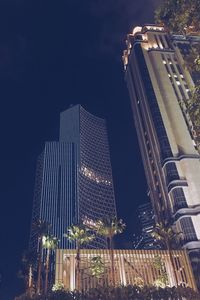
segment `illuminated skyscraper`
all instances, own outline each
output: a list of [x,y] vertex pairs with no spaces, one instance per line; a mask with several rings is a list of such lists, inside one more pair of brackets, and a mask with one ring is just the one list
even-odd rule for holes
[[141,240],[138,246],[138,249],[147,249],[145,250],[152,249],[158,249],[160,248],[158,242],[153,238],[151,234],[153,233],[155,226],[155,217],[152,206],[150,202],[143,204],[138,207],[138,214],[140,222],[141,230]]
[[184,60],[191,48],[200,42],[200,36],[193,36],[169,35],[162,26],[148,25],[141,27],[136,27],[127,39],[127,50],[125,50],[123,58],[125,70],[125,77],[130,96],[135,125],[137,133],[152,204],[155,212],[156,221],[167,221],[176,226],[177,230],[183,232],[184,247],[188,249],[194,269],[199,267],[196,263],[200,254],[200,156],[197,150],[199,141],[199,129],[195,124],[188,109],[191,96],[191,89],[194,85],[197,74],[192,74],[188,71]]
[[[105,120],[97,117],[84,110],[80,105],[76,105],[61,113],[60,120],[60,137],[58,142],[46,142],[44,150],[38,161],[32,223],[39,219],[47,222],[52,225],[52,234],[60,240],[59,248],[66,249],[74,248],[74,245],[67,240],[63,235],[66,231],[67,227],[78,222],[86,217],[92,220],[100,219],[104,217],[116,215],[115,202],[108,140]],[[107,244],[105,238],[99,236],[87,246],[90,248],[106,248]],[[37,249],[38,238],[32,225],[30,244],[30,248]]]

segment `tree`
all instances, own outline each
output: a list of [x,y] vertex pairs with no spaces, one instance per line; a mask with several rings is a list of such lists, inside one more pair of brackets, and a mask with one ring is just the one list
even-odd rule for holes
[[[164,0],[162,4],[155,12],[155,22],[164,25],[171,33],[180,34],[186,34],[194,32],[200,32],[200,0]],[[198,79],[200,76],[200,45],[197,43],[193,43],[190,48],[189,54],[183,56],[185,63],[185,65],[191,74],[193,79],[195,83],[195,88],[191,92],[191,97],[187,104],[188,113],[193,124],[193,131],[192,133],[199,152],[200,154],[200,100],[200,83]]]
[[151,235],[167,250],[169,255],[170,261],[172,268],[173,275],[175,282],[176,286],[178,286],[178,280],[175,269],[176,270],[175,266],[174,261],[171,250],[180,248],[180,241],[182,237],[182,233],[180,232],[176,232],[171,226],[167,227],[162,223],[157,223],[154,229],[154,231]]
[[200,96],[200,82],[199,80],[194,88],[193,87],[192,94],[189,101],[188,102],[187,108],[194,127],[199,127],[200,125],[200,100],[199,102]]
[[55,250],[57,248],[59,240],[55,237],[50,235],[45,235],[47,236],[43,236],[42,241],[42,247],[43,249],[47,249],[46,257],[45,270],[45,286],[44,293],[47,294],[48,288],[48,283],[49,265],[50,251]]
[[23,253],[21,262],[22,262],[21,268],[18,273],[18,277],[24,280],[26,289],[26,293],[27,295],[31,295],[33,293],[34,285],[34,281],[33,266],[35,265],[36,259],[35,254],[33,251],[29,251],[27,250]]
[[81,246],[88,243],[94,239],[95,237],[86,226],[82,224],[77,224],[79,225],[72,225],[67,229],[68,233],[64,235],[66,237],[71,241],[76,243],[77,254],[76,255],[76,269],[77,285],[77,289],[81,288],[80,287],[79,281],[80,277],[80,252]]
[[91,223],[92,222],[88,222],[88,226],[93,230],[94,230],[100,235],[104,236],[107,240],[111,255],[111,268],[112,280],[112,284],[115,285],[114,266],[114,261],[113,244],[113,240],[114,236],[124,231],[126,225],[123,223],[122,219],[119,220],[118,221],[116,216],[112,217],[108,217],[101,220],[96,220],[98,221]]
[[164,24],[165,26],[170,32],[175,33],[186,34],[184,33],[195,32],[200,31],[200,1],[198,0],[164,0],[163,4],[155,11],[155,22],[158,24]]
[[42,244],[42,238],[48,234],[49,234],[50,229],[51,225],[44,221],[39,219],[33,225],[35,229],[36,233],[38,237],[38,263],[37,270],[38,268],[37,277],[37,294],[40,294],[41,292],[41,282],[42,264],[42,249],[43,251]]
[[200,71],[200,46],[199,44],[195,44],[191,46],[189,54],[185,55],[184,54],[185,65],[190,72],[191,73],[199,73]]
[[192,123],[192,134],[196,145],[199,152],[200,154],[200,81],[197,81],[195,87],[191,90],[191,94],[190,98],[186,104],[187,104],[186,109],[187,107],[187,111]]

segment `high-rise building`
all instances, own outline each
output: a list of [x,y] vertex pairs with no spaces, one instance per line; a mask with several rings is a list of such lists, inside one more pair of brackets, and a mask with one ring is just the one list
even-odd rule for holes
[[138,215],[140,223],[141,231],[141,238],[137,248],[140,249],[147,249],[145,250],[152,249],[158,249],[160,248],[158,242],[152,236],[153,231],[154,233],[155,223],[155,217],[152,206],[150,202],[146,202],[148,203],[143,204],[138,207]]
[[[51,224],[52,234],[60,240],[59,244],[59,248],[66,249],[74,248],[74,244],[70,242],[63,236],[68,226],[79,222],[86,217],[91,220],[101,219],[103,217],[116,215],[116,211],[110,157],[107,133],[105,120],[97,117],[89,113],[78,104],[61,113],[60,120],[60,136],[59,141],[50,142],[46,142],[44,150],[38,161],[33,209],[32,224],[39,219]],[[106,248],[107,244],[105,238],[99,236],[87,246],[90,248]],[[30,241],[30,249],[37,249],[38,238],[33,226],[32,225]]]
[[188,249],[194,270],[199,268],[197,262],[200,257],[200,158],[198,150],[198,130],[188,108],[191,96],[191,91],[196,79],[195,74],[190,72],[187,66],[185,58],[191,48],[200,43],[200,36],[195,35],[185,36],[168,34],[162,26],[146,25],[142,27],[136,27],[127,38],[127,50],[125,50],[123,58],[125,71],[125,78],[129,91],[135,124],[151,199],[157,221],[167,221],[174,225],[178,231],[183,233],[183,246]]

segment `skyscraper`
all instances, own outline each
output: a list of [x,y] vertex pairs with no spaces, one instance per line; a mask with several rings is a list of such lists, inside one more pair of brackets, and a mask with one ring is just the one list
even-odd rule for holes
[[[61,113],[60,118],[60,137],[58,142],[46,142],[44,150],[38,161],[34,199],[33,209],[32,224],[39,219],[48,222],[52,227],[52,234],[60,240],[59,248],[66,249],[74,248],[75,245],[71,243],[63,236],[68,226],[79,222],[86,217],[92,220],[100,219],[106,216],[116,215],[116,211],[109,148],[105,120],[97,117],[84,110],[80,105],[76,105]],[[97,236],[95,240],[87,246],[91,248],[106,248],[107,244],[105,238]],[[32,225],[30,241],[30,249],[37,249],[38,237]]]
[[140,249],[147,249],[145,250],[152,249],[158,249],[160,248],[157,242],[152,236],[151,234],[153,233],[155,226],[155,217],[152,206],[150,202],[146,202],[148,203],[143,204],[138,207],[138,215],[140,223],[141,229],[141,238],[140,243],[139,243],[137,248]]
[[191,47],[200,42],[200,36],[191,36],[172,35],[168,34],[162,26],[148,25],[141,27],[136,27],[127,39],[127,50],[125,50],[123,58],[125,71],[125,78],[129,91],[135,124],[151,199],[156,217],[156,221],[167,221],[174,225],[178,231],[183,232],[184,244],[183,246],[188,249],[194,269],[200,253],[200,156],[198,150],[198,128],[195,127],[194,121],[188,111],[188,106],[191,96],[191,89],[194,85],[196,79],[194,74],[189,72],[186,66],[185,57],[188,53]]

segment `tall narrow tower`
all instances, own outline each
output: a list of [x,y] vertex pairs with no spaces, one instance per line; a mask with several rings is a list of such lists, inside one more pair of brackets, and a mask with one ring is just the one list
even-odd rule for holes
[[138,248],[143,249],[149,250],[152,249],[160,249],[158,242],[152,237],[152,233],[154,232],[155,224],[155,218],[151,203],[150,202],[146,202],[148,203],[143,204],[138,207],[138,215],[140,223],[141,231],[141,240],[139,244],[138,243]]
[[[68,226],[78,222],[86,217],[94,221],[103,217],[116,215],[116,211],[109,148],[105,120],[97,117],[84,110],[80,105],[76,105],[61,113],[60,120],[60,137],[58,142],[46,142],[44,150],[39,159],[36,178],[36,186],[35,190],[33,211],[32,224],[39,219],[48,222],[52,227],[52,232],[60,241],[59,248],[65,249],[74,248],[75,245],[71,243],[63,236]],[[105,238],[97,236],[95,240],[87,246],[91,248],[106,248],[107,244]],[[38,238],[32,225],[30,244],[31,249],[37,249]]]
[[127,50],[125,50],[123,58],[125,71],[125,77],[131,100],[132,109],[146,176],[151,198],[157,221],[169,222],[175,226],[177,230],[183,232],[184,238],[184,247],[189,249],[190,256],[194,267],[199,255],[200,258],[200,156],[197,150],[196,135],[197,137],[197,129],[188,111],[188,106],[191,96],[191,89],[194,85],[194,76],[187,70],[184,59],[193,45],[200,42],[200,36],[191,36],[169,35],[162,26],[148,25],[141,27],[136,27],[127,39]]

